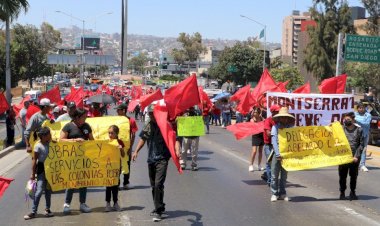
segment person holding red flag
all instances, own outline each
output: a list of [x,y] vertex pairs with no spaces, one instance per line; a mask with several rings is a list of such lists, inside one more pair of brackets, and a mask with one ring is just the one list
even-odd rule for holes
[[151,216],[153,216],[153,221],[157,222],[162,220],[162,215],[165,211],[164,194],[164,185],[167,173],[168,162],[171,156],[169,149],[166,144],[155,117],[153,113],[154,108],[152,104],[148,108],[148,112],[150,120],[144,127],[140,134],[140,139],[134,152],[132,158],[133,161],[136,161],[139,152],[147,142],[148,148],[148,160],[147,158],[149,174],[150,182],[152,189],[152,193],[154,204],[155,209],[151,212]]
[[13,107],[9,107],[9,108],[6,112],[6,130],[7,136],[6,145],[7,147],[13,145],[15,142],[14,138],[15,134],[16,116],[14,110],[13,112]]

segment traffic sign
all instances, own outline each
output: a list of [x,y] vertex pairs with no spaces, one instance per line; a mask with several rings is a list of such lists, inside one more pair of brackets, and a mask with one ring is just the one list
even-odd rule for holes
[[369,63],[380,63],[380,37],[372,36],[364,36],[347,34],[346,36],[345,53],[345,57],[344,57],[346,61],[364,62]]
[[228,72],[232,72],[230,73],[237,72],[238,71],[236,67],[237,66],[231,65],[228,67]]

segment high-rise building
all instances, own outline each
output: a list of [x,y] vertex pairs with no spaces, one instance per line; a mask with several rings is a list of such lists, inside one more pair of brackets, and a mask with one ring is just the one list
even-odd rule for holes
[[282,41],[281,50],[284,63],[285,62],[295,66],[298,64],[298,47],[299,33],[301,30],[301,22],[306,20],[310,20],[310,13],[306,12],[304,12],[301,16],[300,11],[296,10],[294,10],[290,16],[285,17],[283,21]]

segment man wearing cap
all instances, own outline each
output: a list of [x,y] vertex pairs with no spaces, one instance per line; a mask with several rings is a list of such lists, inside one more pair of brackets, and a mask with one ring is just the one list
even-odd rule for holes
[[268,162],[268,159],[273,148],[271,141],[271,130],[273,125],[275,125],[275,122],[274,122],[272,117],[279,113],[280,107],[279,105],[272,105],[270,108],[271,116],[265,119],[264,122],[264,131],[263,135],[264,141],[264,151],[267,161],[266,166],[266,170],[265,174],[262,175],[262,179],[266,180],[269,187],[271,183],[271,165],[269,160]]
[[129,169],[127,174],[124,174],[122,171],[123,175],[123,189],[128,189],[132,188],[129,181],[130,176],[130,172],[131,156],[131,152],[135,139],[135,134],[138,130],[138,129],[137,125],[134,119],[126,115],[126,113],[127,105],[123,103],[121,104],[115,108],[117,111],[118,116],[124,116],[128,118],[129,119],[130,131],[130,148],[129,148],[127,153],[129,157],[128,163],[128,167]]
[[60,113],[61,111],[59,106],[58,106],[54,107],[54,108],[52,112],[54,117],[54,121],[55,120],[60,116]]
[[162,215],[165,210],[165,203],[163,202],[164,196],[164,184],[166,177],[167,172],[168,162],[171,156],[168,148],[158,126],[155,118],[153,112],[153,107],[151,104],[148,109],[150,120],[144,127],[140,134],[140,139],[135,150],[133,154],[132,159],[134,161],[136,160],[139,152],[146,142],[148,146],[148,166],[151,188],[152,186],[152,194],[155,208],[151,213],[154,221],[159,221],[162,219]]
[[[32,148],[30,145],[29,140],[32,132],[33,133],[37,131],[37,130],[41,128],[41,126],[45,120],[50,120],[47,114],[49,113],[54,105],[52,104],[51,104],[50,100],[46,98],[42,98],[40,101],[39,106],[41,110],[41,111],[36,113],[31,117],[25,130],[24,133],[26,145],[26,149],[28,153],[32,152]],[[36,139],[36,136],[33,137]]]
[[278,200],[290,201],[290,198],[286,194],[285,188],[287,177],[287,172],[282,166],[282,159],[281,154],[279,151],[279,140],[278,138],[279,130],[293,127],[295,120],[294,116],[288,113],[288,108],[282,107],[279,112],[279,113],[272,117],[276,124],[272,127],[271,134],[271,139],[274,152],[274,155],[272,159],[271,166],[271,193],[272,191],[271,201],[274,202]]
[[59,116],[56,120],[56,122],[65,121],[71,121],[72,119],[72,117],[76,109],[76,105],[75,102],[68,102],[67,105],[68,112]]
[[[19,114],[20,116],[21,125],[22,129],[22,134],[24,134],[24,132],[26,129],[27,124],[26,121],[26,117],[27,111],[30,105],[30,102],[29,101],[25,101],[24,103],[24,107],[21,109]],[[23,147],[26,145],[25,141],[25,137],[26,136],[22,135],[22,143],[21,143]]]

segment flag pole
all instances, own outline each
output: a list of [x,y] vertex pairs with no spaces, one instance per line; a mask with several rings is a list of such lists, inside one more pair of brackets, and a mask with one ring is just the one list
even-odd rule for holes
[[265,70],[265,64],[266,50],[266,25],[264,25],[264,49],[263,53],[264,51],[263,56],[263,73]]

